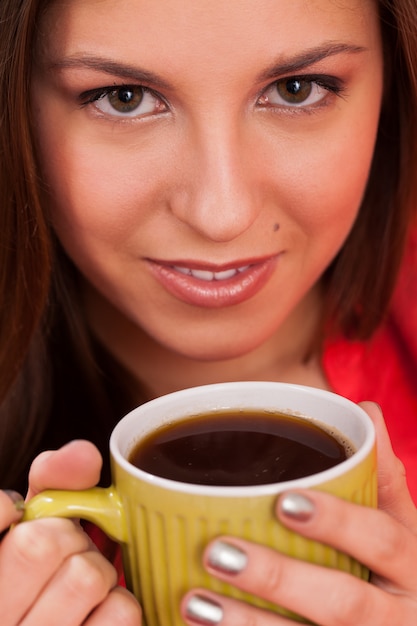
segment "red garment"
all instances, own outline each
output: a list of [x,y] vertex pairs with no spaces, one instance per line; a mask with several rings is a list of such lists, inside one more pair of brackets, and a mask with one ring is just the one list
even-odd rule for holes
[[409,487],[414,500],[417,505],[417,229],[412,234],[387,321],[379,330],[370,342],[365,343],[342,340],[329,342],[324,353],[323,366],[331,387],[337,393],[357,402],[364,400],[373,400],[381,406],[395,452],[405,465]]
[[[411,239],[400,276],[387,323],[378,331],[370,342],[349,342],[343,339],[330,342],[326,345],[323,360],[323,367],[330,385],[335,392],[357,402],[364,400],[372,400],[378,403],[382,408],[395,451],[406,467],[409,488],[417,505],[417,229]],[[98,547],[116,567],[120,575],[120,584],[124,585],[120,550],[101,531],[88,524],[88,532]]]

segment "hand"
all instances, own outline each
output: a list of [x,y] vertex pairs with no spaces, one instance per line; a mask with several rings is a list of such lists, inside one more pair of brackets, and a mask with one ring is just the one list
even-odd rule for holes
[[[222,538],[209,545],[204,556],[205,568],[213,575],[255,595],[281,605],[321,626],[415,626],[417,613],[417,511],[408,492],[403,466],[393,453],[382,417],[375,404],[362,403],[376,425],[378,439],[380,511],[345,502],[325,493],[306,491],[281,496],[277,505],[277,516],[286,526],[307,537],[329,544],[350,554],[368,566],[373,573],[370,584],[348,574],[291,559],[270,549],[233,538]],[[185,597],[182,606],[182,613],[187,624],[220,624],[224,626],[280,626],[294,624],[292,620],[204,590],[194,590]],[[224,570],[219,555],[233,564],[234,572]]]
[[[18,524],[6,534],[0,546],[0,610],[2,626],[65,626],[141,626],[141,613],[139,605],[129,592],[116,586],[117,576],[113,567],[98,551],[78,524],[68,519],[49,518]],[[45,452],[35,459],[30,472],[28,498],[47,488],[84,489],[95,485],[100,477],[101,457],[94,445],[84,441],[75,441],[55,452]],[[0,491],[0,530],[19,520],[19,513],[10,498]]]

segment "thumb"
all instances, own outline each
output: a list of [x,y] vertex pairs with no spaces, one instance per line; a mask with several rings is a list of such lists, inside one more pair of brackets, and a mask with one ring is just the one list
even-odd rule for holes
[[372,420],[376,430],[378,470],[378,507],[386,512],[403,524],[417,532],[417,517],[415,505],[408,490],[405,467],[398,457],[394,453],[389,436],[381,410],[378,405],[372,402],[363,402],[359,405],[366,411]]
[[14,491],[0,490],[0,534],[11,526],[10,525],[18,521],[22,514],[24,505],[22,496]]
[[55,451],[42,452],[33,462],[29,474],[29,487],[27,499],[46,489],[68,489],[77,490],[86,489],[96,485],[99,480],[102,463],[101,455],[96,447],[90,442],[82,440],[75,440]]

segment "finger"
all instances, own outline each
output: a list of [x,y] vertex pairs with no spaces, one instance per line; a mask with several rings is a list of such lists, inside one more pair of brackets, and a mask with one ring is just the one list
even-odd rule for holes
[[29,474],[29,481],[30,485],[27,498],[32,497],[43,490],[56,488],[65,489],[84,489],[94,486],[99,481],[102,462],[101,455],[95,446],[91,442],[80,440],[69,443],[58,450],[41,453],[33,462]]
[[224,626],[230,625],[233,626],[257,626],[294,626],[294,621],[269,611],[262,610],[232,599],[212,593],[204,589],[197,589],[187,594],[183,599],[181,605],[181,614],[185,623],[191,626],[215,626],[218,624]]
[[119,587],[115,587],[106,598],[91,614],[85,622],[84,626],[141,626],[142,622],[142,612],[139,604],[132,594],[125,589]]
[[0,532],[8,529],[10,525],[18,521],[22,515],[24,504],[23,497],[16,492],[7,490],[0,491]]
[[408,490],[404,465],[394,454],[382,413],[378,405],[371,402],[362,402],[361,405],[371,418],[376,428],[377,440],[378,464],[378,493],[379,507],[412,529],[417,535],[417,520],[416,509]]
[[2,626],[14,625],[18,623],[36,599],[44,587],[69,555],[89,550],[89,538],[75,525],[70,520],[50,518],[17,525],[3,540],[0,551],[0,592],[1,622]]
[[346,502],[332,495],[310,491],[300,491],[285,494],[279,498],[277,508],[278,517],[285,525],[304,536],[332,546],[352,556],[365,565],[371,570],[395,584],[402,589],[411,591],[417,589],[417,540],[413,533],[385,512]]
[[[208,571],[222,580],[254,595],[287,609],[323,626],[343,626],[354,624],[365,626],[388,626],[412,623],[409,619],[416,614],[416,603],[409,597],[401,597],[387,593],[381,589],[347,573],[305,562],[282,555],[269,548],[236,539],[223,538],[211,544],[205,556],[206,567]],[[236,623],[241,624],[245,616],[245,604],[235,610],[241,611],[240,619],[236,614]],[[262,619],[252,610],[254,620],[247,623],[264,625]],[[228,624],[223,617],[221,625]],[[224,600],[220,600],[223,607]]]
[[56,626],[58,620],[60,626],[77,626],[83,623],[91,611],[105,599],[112,588],[116,585],[117,577],[116,571],[108,561],[98,552],[89,551],[81,554],[72,555],[65,560],[62,566],[44,588],[26,616],[21,622],[19,626]]

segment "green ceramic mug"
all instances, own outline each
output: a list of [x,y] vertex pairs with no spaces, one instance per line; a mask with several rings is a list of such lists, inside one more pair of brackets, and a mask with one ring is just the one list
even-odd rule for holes
[[[202,551],[210,540],[219,535],[228,534],[263,544],[295,557],[348,572],[363,578],[369,576],[366,568],[352,558],[331,548],[295,535],[280,524],[273,513],[278,493],[295,488],[311,488],[323,490],[362,505],[375,506],[377,497],[375,432],[371,420],[359,406],[336,394],[308,387],[274,382],[238,382],[210,385],[188,389],[160,397],[137,408],[122,419],[114,429],[110,441],[113,484],[108,488],[94,488],[84,491],[46,491],[33,498],[26,506],[24,520],[50,516],[78,517],[92,521],[121,544],[127,585],[137,596],[143,608],[145,626],[183,626],[179,610],[181,598],[191,588],[202,587],[286,614],[284,609],[269,604],[217,580],[206,573],[201,564]],[[206,486],[179,482],[149,474],[137,468],[127,460],[132,449],[146,435],[165,424],[226,409],[252,409],[271,412],[283,412],[319,422],[339,432],[354,445],[354,454],[336,466],[311,476],[281,483],[253,486]]]

